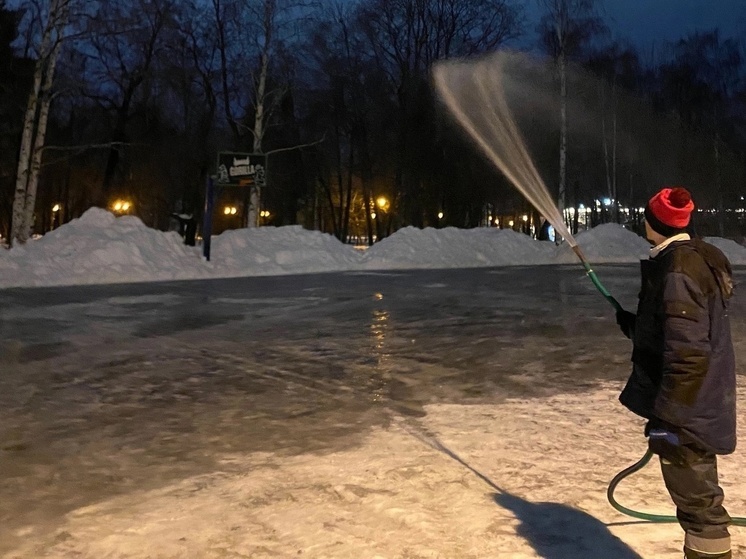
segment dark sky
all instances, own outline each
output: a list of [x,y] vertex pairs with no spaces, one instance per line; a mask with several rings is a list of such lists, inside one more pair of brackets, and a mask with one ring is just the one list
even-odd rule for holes
[[[694,31],[708,31],[716,27],[720,29],[722,38],[743,36],[746,40],[746,0],[597,0],[600,14],[611,30],[613,39],[631,42],[641,53],[643,60],[650,61],[651,53],[654,47],[656,58],[662,54],[666,44],[672,43]],[[529,19],[527,30],[530,34],[538,20],[537,0],[525,0],[526,14]]]
[[704,31],[719,27],[723,37],[734,37],[746,35],[746,0],[600,0],[604,17],[616,37],[630,39],[634,44],[643,49],[649,49],[655,40],[656,45],[674,41],[691,32],[699,30]]

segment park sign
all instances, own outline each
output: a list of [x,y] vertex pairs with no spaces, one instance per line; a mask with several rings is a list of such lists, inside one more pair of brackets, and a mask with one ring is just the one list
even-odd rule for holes
[[221,185],[232,185],[264,187],[266,182],[266,155],[260,154],[239,153],[233,152],[218,152],[217,171],[217,183]]

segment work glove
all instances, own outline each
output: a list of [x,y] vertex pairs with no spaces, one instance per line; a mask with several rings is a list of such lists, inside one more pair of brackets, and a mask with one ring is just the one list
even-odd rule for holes
[[632,339],[634,332],[636,317],[635,313],[630,312],[623,309],[619,309],[616,313],[616,321],[620,328],[622,332],[627,338]]
[[684,465],[685,461],[681,437],[674,429],[656,425],[651,427],[650,423],[646,429],[650,450],[664,460],[676,465]]

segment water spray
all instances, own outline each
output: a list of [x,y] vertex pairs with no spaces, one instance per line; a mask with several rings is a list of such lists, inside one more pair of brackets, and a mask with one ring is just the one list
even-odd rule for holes
[[[528,61],[522,54],[506,52],[498,52],[492,55],[472,61],[443,61],[436,64],[433,69],[434,82],[439,95],[459,124],[465,129],[487,157],[513,185],[549,222],[576,254],[594,285],[617,312],[623,308],[601,283],[566,225],[561,212],[552,198],[533,161],[506,100],[506,86],[511,85],[512,75],[505,70],[507,66],[525,68]],[[614,490],[623,479],[643,468],[654,455],[649,449],[638,462],[622,471],[613,478],[608,488],[607,495],[609,502],[617,511],[629,516],[656,523],[677,523],[676,516],[650,514],[636,511],[620,505],[614,497]],[[733,525],[746,526],[746,518],[733,517]],[[539,97],[542,92],[534,91]]]
[[622,310],[621,306],[601,283],[566,225],[561,212],[555,204],[535,166],[507,103],[504,87],[505,80],[510,78],[504,67],[518,55],[505,52],[499,52],[492,56],[474,61],[445,61],[435,65],[433,71],[435,85],[443,100],[460,125],[466,130],[488,158],[510,181],[517,190],[544,216],[575,253],[595,286],[617,311]]

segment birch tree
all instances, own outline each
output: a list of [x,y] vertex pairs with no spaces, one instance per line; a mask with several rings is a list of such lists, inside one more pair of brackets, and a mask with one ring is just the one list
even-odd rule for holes
[[75,0],[51,0],[49,8],[46,12],[38,50],[32,88],[29,95],[25,116],[20,148],[13,207],[11,235],[11,245],[22,244],[28,240],[33,223],[37,189],[50,108],[53,97],[53,88],[56,65],[63,44],[70,19],[70,14]]
[[[614,44],[595,54],[587,61],[586,65],[593,73],[599,77],[598,84],[601,121],[601,139],[608,196],[612,202],[613,214],[612,219],[618,222],[620,218],[619,211],[620,198],[618,184],[618,152],[620,132],[620,94],[634,89],[636,81],[641,74],[639,63],[636,53],[628,49],[622,49],[618,44]],[[631,198],[626,202],[631,205]]]
[[[248,149],[254,153],[266,153],[265,139],[275,113],[288,89],[288,68],[292,67],[291,45],[298,37],[313,4],[304,0],[212,0],[213,13],[220,65],[223,108],[227,123],[233,132],[234,149]],[[246,210],[245,224],[250,227],[257,226],[260,201],[258,187],[252,186]]]
[[595,15],[596,0],[538,0],[538,4],[544,11],[539,27],[544,48],[555,60],[558,66],[560,85],[560,142],[559,159],[558,206],[561,212],[565,209],[567,202],[567,152],[568,130],[567,105],[568,88],[567,77],[567,66],[570,59],[579,52],[590,39],[605,29],[603,22]]

